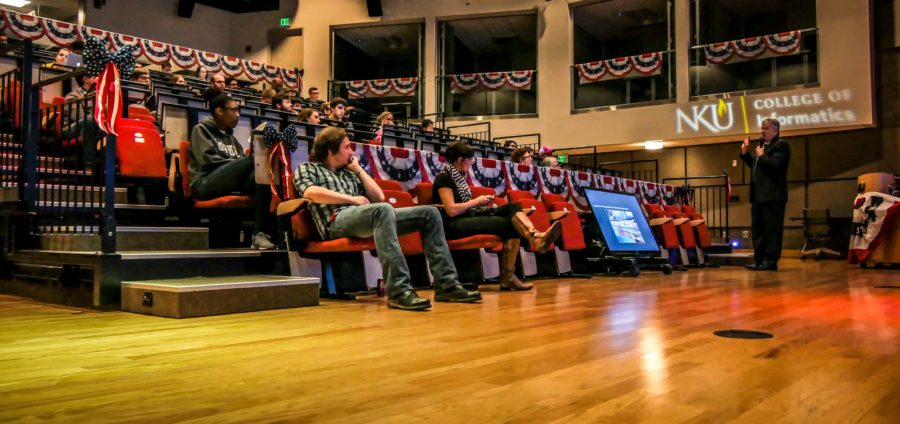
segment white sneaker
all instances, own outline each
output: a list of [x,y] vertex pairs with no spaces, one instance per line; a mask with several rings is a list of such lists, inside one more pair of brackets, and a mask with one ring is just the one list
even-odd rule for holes
[[276,247],[271,241],[270,236],[264,233],[260,232],[254,235],[252,240],[251,249],[260,250],[272,250]]

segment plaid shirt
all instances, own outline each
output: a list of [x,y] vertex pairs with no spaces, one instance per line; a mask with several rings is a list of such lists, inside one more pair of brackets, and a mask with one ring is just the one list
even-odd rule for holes
[[[314,162],[307,162],[300,165],[294,175],[294,182],[297,192],[301,196],[309,187],[317,186],[350,196],[356,196],[363,195],[364,191],[361,180],[351,171],[345,168],[341,168],[336,171],[332,171],[320,163]],[[328,240],[328,227],[333,219],[340,211],[354,205],[331,205],[310,203],[310,209],[313,220],[322,239]]]

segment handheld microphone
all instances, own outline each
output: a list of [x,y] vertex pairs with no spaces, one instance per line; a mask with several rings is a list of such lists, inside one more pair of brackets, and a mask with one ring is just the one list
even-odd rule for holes
[[760,138],[759,141],[758,147],[763,148],[765,147],[765,140],[764,138]]

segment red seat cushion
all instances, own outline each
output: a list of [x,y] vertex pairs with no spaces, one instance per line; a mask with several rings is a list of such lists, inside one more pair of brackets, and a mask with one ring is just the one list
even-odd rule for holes
[[561,249],[567,251],[582,250],[587,247],[584,239],[584,235],[581,227],[581,223],[576,213],[574,206],[567,202],[564,201],[560,202],[556,202],[550,205],[550,211],[565,211],[570,212],[559,221],[562,226],[562,235],[560,239]]
[[179,166],[182,176],[182,187],[184,198],[194,201],[193,207],[201,209],[236,209],[251,208],[253,205],[253,199],[249,196],[237,196],[233,195],[220,197],[215,199],[203,200],[199,200],[193,199],[190,184],[190,141],[182,141],[179,145]]
[[484,195],[492,195],[496,196],[496,190],[486,187],[480,187],[470,186],[473,198]]
[[375,243],[372,237],[363,239],[351,238],[342,238],[324,241],[315,241],[307,240],[305,246],[300,251],[304,253],[331,253],[368,251],[375,250]]

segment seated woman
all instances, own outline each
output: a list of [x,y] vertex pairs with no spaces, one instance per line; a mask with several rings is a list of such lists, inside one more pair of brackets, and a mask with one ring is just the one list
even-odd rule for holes
[[169,79],[169,83],[177,85],[186,86],[188,85],[183,75],[172,75]]
[[320,116],[318,111],[314,109],[310,108],[304,108],[299,113],[299,122],[309,123],[317,125],[320,125]]
[[474,149],[463,141],[451,143],[444,153],[446,161],[443,170],[436,176],[433,186],[433,197],[443,205],[442,214],[447,239],[455,239],[480,234],[493,234],[501,237],[504,241],[500,256],[500,290],[530,290],[534,286],[521,281],[514,273],[516,260],[519,250],[520,236],[526,239],[536,251],[544,253],[561,234],[561,224],[556,222],[545,232],[539,232],[522,210],[519,204],[511,203],[495,208],[488,208],[494,196],[480,196],[474,199],[465,177],[474,162]]
[[374,140],[376,140],[380,143],[383,135],[384,125],[394,125],[393,115],[391,112],[385,111],[380,114],[377,118],[377,122],[378,128],[376,131],[376,136]]

